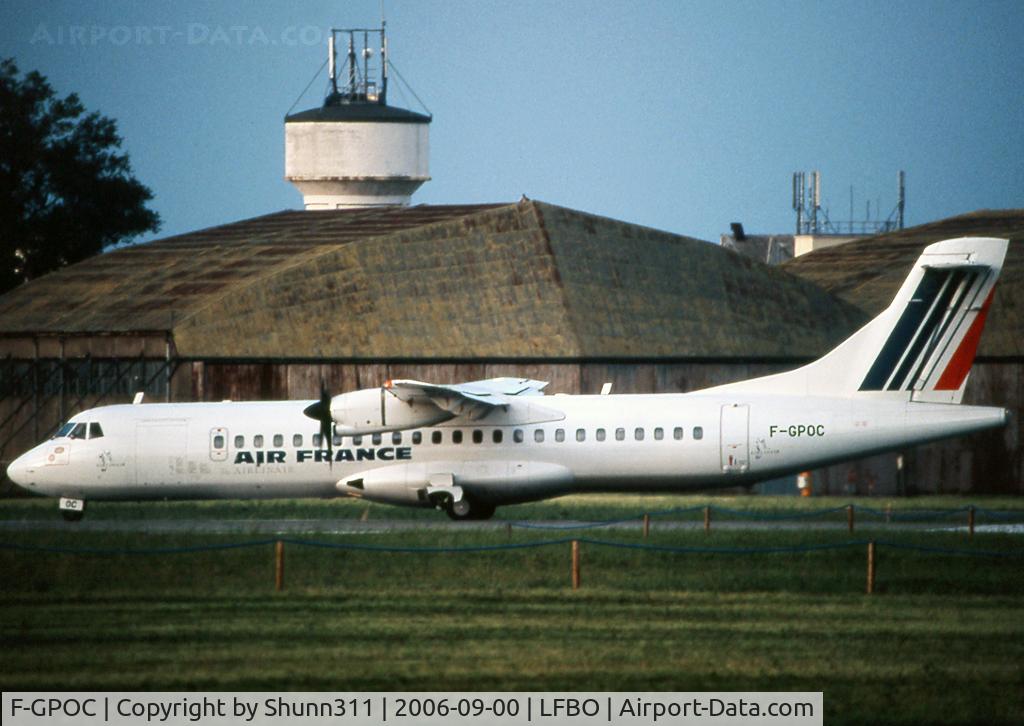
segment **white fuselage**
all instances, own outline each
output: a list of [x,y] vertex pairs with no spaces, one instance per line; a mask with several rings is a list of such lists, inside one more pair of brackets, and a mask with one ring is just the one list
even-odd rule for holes
[[[397,504],[426,505],[422,486],[435,475],[446,474],[472,498],[496,504],[523,502],[575,491],[681,491],[746,484],[839,461],[1001,425],[1007,420],[1004,409],[894,400],[890,394],[861,393],[843,398],[697,392],[689,394],[536,396],[549,415],[537,423],[502,423],[499,413],[476,422],[457,418],[436,426],[337,439],[328,454],[327,442],[314,442],[318,424],[302,414],[311,401],[154,404],[108,406],[82,412],[71,422],[100,423],[101,437],[51,439],[17,459],[8,470],[12,480],[34,493],[83,499],[176,499],[358,496]],[[359,487],[345,484],[359,476]]]

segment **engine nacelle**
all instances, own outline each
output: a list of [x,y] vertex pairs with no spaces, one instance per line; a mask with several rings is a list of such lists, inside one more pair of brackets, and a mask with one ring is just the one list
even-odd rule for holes
[[395,465],[380,468],[347,477],[337,483],[337,488],[340,492],[349,496],[376,502],[408,506],[424,506],[428,504],[423,493],[428,483],[422,466],[411,467],[404,465]]
[[377,502],[410,506],[432,506],[434,494],[448,493],[456,500],[461,499],[464,490],[468,497],[481,497],[496,503],[524,502],[567,493],[571,490],[573,479],[572,471],[562,465],[540,462],[493,460],[481,460],[391,464],[348,476],[337,482],[337,490],[346,495]]
[[382,387],[356,391],[335,396],[331,399],[330,412],[335,424],[335,431],[341,435],[361,435],[435,425],[453,418],[453,414],[438,407],[428,401],[419,400],[407,402],[400,399],[386,388]]

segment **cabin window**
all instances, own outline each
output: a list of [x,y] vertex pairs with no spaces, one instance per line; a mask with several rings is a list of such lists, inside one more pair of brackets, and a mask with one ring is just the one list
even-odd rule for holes
[[293,447],[298,448],[302,447],[303,443],[303,436],[300,434],[293,434]]
[[503,439],[503,432],[499,429],[495,429],[492,434],[492,439],[493,443],[498,444],[502,443]]
[[322,447],[323,440],[321,434],[314,434],[312,437],[312,441],[313,447],[318,448]]
[[332,435],[332,445],[335,447],[340,447],[343,442],[343,438],[341,434],[336,433]]
[[442,432],[434,430],[431,439],[433,444],[442,444]]
[[534,432],[534,436],[535,442],[539,443],[543,443],[545,438],[544,429],[536,429]]
[[606,437],[606,433],[604,428],[598,428],[595,432],[595,437],[597,441],[601,442],[605,441]]
[[210,430],[209,444],[210,448],[209,455],[211,460],[217,462],[226,461],[228,456],[227,445],[229,440],[227,429],[223,427],[215,427]]
[[555,438],[556,442],[564,442],[565,438],[565,433],[564,429],[559,428],[555,430]]
[[382,434],[378,433],[374,433],[371,438],[373,445],[380,445],[382,442]]
[[524,433],[522,429],[515,429],[513,433],[513,441],[516,443],[523,443],[524,439]]
[[244,436],[240,435],[236,435],[234,438],[234,447],[237,449],[243,449],[245,445],[244,442]]
[[623,441],[625,438],[625,428],[617,428],[615,431],[615,439],[618,441]]
[[663,440],[664,436],[664,430],[660,427],[656,427],[654,430],[654,440]]
[[703,428],[699,426],[698,427],[694,427],[693,432],[693,437],[695,440],[699,440],[703,438]]
[[89,424],[89,438],[94,439],[103,437],[102,428],[98,422],[93,422]]
[[473,443],[478,444],[482,443],[483,437],[483,433],[480,429],[475,429],[472,433],[472,439]]
[[412,432],[412,442],[414,445],[418,445],[422,443],[422,432],[418,431]]
[[636,427],[634,431],[634,437],[636,441],[643,441],[645,436],[644,428],[640,427]]
[[683,440],[683,427],[675,427],[673,431],[673,438],[676,440]]
[[362,435],[352,436],[352,443],[354,446],[358,446],[362,445],[363,438]]
[[391,438],[393,445],[401,445],[403,437],[401,432],[393,432]]
[[455,444],[461,444],[463,439],[463,432],[460,430],[454,430],[452,433],[452,442]]
[[273,445],[275,448],[279,448],[283,447],[284,438],[282,434],[276,434],[273,438]]
[[86,427],[85,423],[77,423],[67,435],[69,438],[76,439],[82,439],[86,438]]
[[253,438],[253,446],[258,449],[263,447],[264,439],[263,435],[255,435]]
[[576,440],[579,442],[585,442],[586,436],[585,429],[581,428],[576,430]]

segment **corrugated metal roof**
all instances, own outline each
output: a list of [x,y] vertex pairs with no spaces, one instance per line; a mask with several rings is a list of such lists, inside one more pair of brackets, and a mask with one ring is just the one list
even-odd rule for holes
[[1013,210],[982,210],[813,252],[793,259],[782,266],[784,270],[812,282],[847,302],[856,306],[871,318],[888,305],[923,249],[929,244],[946,239],[967,236],[985,236],[1011,239],[1010,245],[979,349],[979,356],[1024,356],[1024,209]]
[[807,282],[705,242],[524,199],[520,204],[418,207],[314,212],[280,212],[104,254],[29,283],[0,298],[0,332],[73,332],[172,331],[180,355],[200,357],[465,358],[777,358],[820,354],[863,320],[863,313]]

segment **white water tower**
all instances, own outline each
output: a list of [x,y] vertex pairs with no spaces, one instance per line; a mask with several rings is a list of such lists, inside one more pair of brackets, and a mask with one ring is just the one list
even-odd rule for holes
[[[322,106],[287,116],[285,120],[286,151],[285,177],[302,192],[305,210],[317,210],[400,205],[409,205],[412,193],[429,178],[429,126],[431,116],[387,105],[388,63],[384,23],[379,29],[331,29],[328,47],[330,89]],[[336,44],[339,37],[348,41],[347,60],[339,74],[336,62]],[[371,40],[379,40],[378,62],[374,61],[375,49]],[[362,52],[355,50],[361,40]],[[343,85],[339,85],[339,75],[345,80]]]

